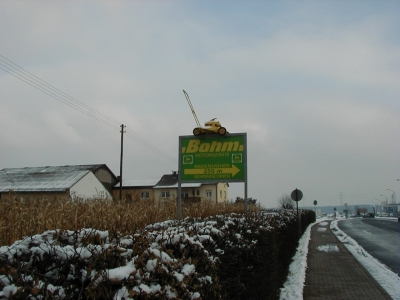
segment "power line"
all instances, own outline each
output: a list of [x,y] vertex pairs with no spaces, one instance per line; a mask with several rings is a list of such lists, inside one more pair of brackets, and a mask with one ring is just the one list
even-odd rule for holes
[[[18,72],[16,73],[21,74],[24,78],[28,77],[27,79],[32,82],[35,82],[44,86],[46,90],[51,91],[58,95],[66,98],[66,101],[71,101],[75,103],[83,108],[96,114],[109,121],[114,123],[119,126],[120,122],[117,121],[88,106],[58,89],[46,82],[36,76],[3,56],[0,53],[0,59],[3,63],[7,64],[6,68],[10,67],[14,70],[11,71]],[[4,66],[1,62],[0,65]],[[11,74],[10,72],[6,71],[7,72]]]
[[[0,54],[0,69],[1,69],[38,90],[74,109],[108,126],[114,129],[120,130],[120,122],[88,106],[51,85],[45,81],[39,78],[8,59]],[[161,150],[133,131],[129,130],[127,136],[149,150],[156,154],[176,163],[177,162],[176,158]]]
[[0,69],[2,69],[6,72],[15,77],[37,89],[57,100],[83,113],[88,116],[93,118],[102,123],[113,128],[118,128],[118,126],[112,124],[100,116],[96,115],[96,113],[93,113],[86,109],[86,110],[79,106],[67,100],[69,99],[64,99],[62,95],[56,93],[50,89],[46,88],[46,86],[40,84],[29,78],[29,76],[25,76],[17,71],[11,69],[0,62]]
[[140,136],[133,131],[132,131],[127,128],[126,129],[126,135],[133,140],[139,143],[146,148],[154,153],[167,159],[176,163],[177,163],[177,159],[174,157],[156,147]]

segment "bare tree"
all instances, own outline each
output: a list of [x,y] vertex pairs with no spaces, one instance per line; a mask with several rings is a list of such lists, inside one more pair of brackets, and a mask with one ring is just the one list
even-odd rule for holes
[[280,207],[280,208],[287,209],[294,209],[295,205],[296,205],[295,201],[291,199],[290,195],[286,194],[281,194],[283,195],[278,198],[278,203]]

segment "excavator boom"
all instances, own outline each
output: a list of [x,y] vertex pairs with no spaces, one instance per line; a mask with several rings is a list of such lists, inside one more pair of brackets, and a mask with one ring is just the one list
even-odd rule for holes
[[222,127],[219,121],[215,120],[217,119],[215,118],[205,123],[205,127],[201,127],[200,123],[198,119],[192,104],[189,97],[187,93],[186,93],[184,89],[183,92],[189,105],[197,125],[198,126],[193,129],[193,133],[196,137],[197,136],[204,134],[218,134],[223,136],[224,135],[228,133],[225,127]]
[[194,117],[195,121],[197,125],[197,127],[199,127],[200,129],[201,126],[196,114],[189,97],[187,93],[186,93],[184,89],[183,92],[186,98],[191,110]]

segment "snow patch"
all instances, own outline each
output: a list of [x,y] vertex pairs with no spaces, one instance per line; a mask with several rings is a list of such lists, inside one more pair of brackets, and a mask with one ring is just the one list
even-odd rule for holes
[[300,240],[297,250],[292,262],[289,267],[289,273],[285,283],[281,289],[280,296],[280,300],[299,299],[303,299],[303,289],[305,281],[305,277],[307,265],[307,261],[308,247],[311,235],[311,227],[323,221],[323,219],[320,220],[317,220],[317,222],[308,226]]
[[337,245],[332,244],[328,244],[326,245],[322,245],[317,247],[318,250],[321,251],[329,253],[330,252],[339,252],[339,249]]

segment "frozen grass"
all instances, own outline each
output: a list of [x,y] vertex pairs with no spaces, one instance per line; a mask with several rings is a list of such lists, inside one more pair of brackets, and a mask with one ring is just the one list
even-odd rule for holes
[[[177,218],[177,206],[175,201],[159,203],[161,204],[145,201],[138,201],[134,203],[121,202],[117,203],[106,200],[79,201],[75,202],[47,199],[33,199],[23,200],[16,198],[12,200],[0,200],[0,246],[12,244],[15,240],[19,240],[26,236],[31,236],[49,230],[61,229],[74,231],[83,228],[95,228],[99,230],[110,230],[124,234],[130,234],[144,227],[149,224]],[[243,205],[234,204],[216,205],[209,203],[200,204],[183,204],[182,213],[183,218],[190,216],[195,218],[230,213],[242,213],[244,209]],[[260,210],[257,206],[249,205],[249,211]]]

